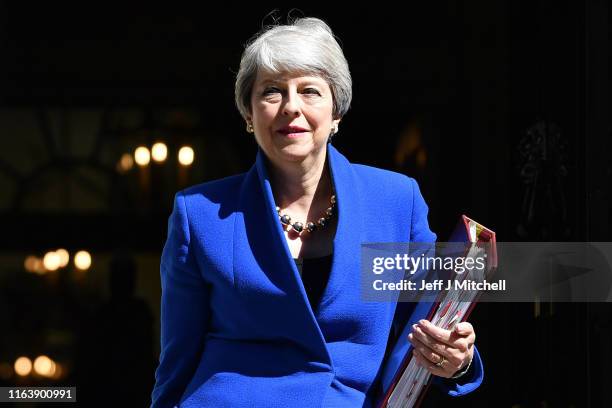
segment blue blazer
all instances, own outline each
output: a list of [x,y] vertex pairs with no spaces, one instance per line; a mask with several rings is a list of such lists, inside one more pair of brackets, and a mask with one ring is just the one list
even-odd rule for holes
[[[253,167],[245,173],[191,187],[177,194],[168,224],[168,235],[161,259],[162,302],[161,307],[161,351],[152,398],[152,407],[370,407],[377,401],[382,365],[392,325],[403,328],[407,320],[394,319],[397,303],[360,301],[360,244],[367,242],[433,242],[437,238],[428,226],[426,205],[414,180],[398,173],[351,163],[329,143],[327,157],[336,191],[338,216],[331,272],[327,286],[316,310],[312,309],[278,221],[265,156],[260,149]],[[482,364],[476,351],[471,374],[457,382],[436,377],[436,381],[448,395],[461,395],[475,389],[482,381]],[[412,308],[409,318],[412,322],[425,317],[427,307],[415,308],[415,304],[402,304]]]

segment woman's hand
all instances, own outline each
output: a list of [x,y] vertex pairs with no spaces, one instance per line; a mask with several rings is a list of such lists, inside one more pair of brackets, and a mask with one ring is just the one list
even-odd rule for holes
[[408,339],[414,347],[413,354],[416,359],[417,364],[426,368],[430,373],[442,377],[449,378],[469,364],[473,358],[475,337],[475,333],[471,324],[467,322],[456,323],[454,330],[446,330],[436,326],[426,320],[420,320],[416,325],[414,323],[412,332],[408,335]]

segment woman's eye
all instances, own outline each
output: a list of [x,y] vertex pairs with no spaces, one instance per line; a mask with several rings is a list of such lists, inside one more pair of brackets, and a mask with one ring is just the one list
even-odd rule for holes
[[316,89],[312,88],[306,88],[304,91],[304,93],[308,94],[319,95],[319,93]]
[[265,95],[267,95],[280,92],[278,88],[272,87],[268,88],[266,88],[263,93]]

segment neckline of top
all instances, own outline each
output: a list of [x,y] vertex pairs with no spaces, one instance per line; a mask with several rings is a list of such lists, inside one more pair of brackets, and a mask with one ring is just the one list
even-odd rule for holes
[[320,261],[325,260],[332,257],[333,256],[333,252],[332,254],[330,254],[318,257],[306,258],[293,258],[293,260],[299,263],[302,263],[306,261],[308,262],[315,261]]

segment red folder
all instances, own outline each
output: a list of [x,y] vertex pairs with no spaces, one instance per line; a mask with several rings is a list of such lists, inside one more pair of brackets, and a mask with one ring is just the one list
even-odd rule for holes
[[[410,346],[398,367],[385,366],[382,372],[395,372],[393,379],[385,391],[384,397],[378,407],[407,408],[417,407],[421,404],[433,377],[423,368],[416,368],[416,364],[410,364],[412,360],[412,347]],[[497,266],[496,236],[494,232],[466,216],[462,215],[457,226],[451,235],[448,242],[460,242],[478,244],[486,243],[488,261],[486,275],[489,276]],[[430,309],[427,314],[427,320],[432,321],[435,317],[448,319],[447,312],[451,309],[453,302],[445,297],[448,292],[442,291],[431,305]],[[456,318],[451,319],[450,324],[445,328],[450,329],[458,322],[467,320],[477,301],[478,293],[475,298],[471,300],[467,309],[462,311],[460,316],[458,311]],[[408,323],[397,342],[408,342],[404,335],[411,330]],[[417,376],[416,372],[417,369],[421,370]],[[465,252],[463,256],[469,255]]]

